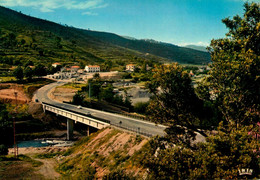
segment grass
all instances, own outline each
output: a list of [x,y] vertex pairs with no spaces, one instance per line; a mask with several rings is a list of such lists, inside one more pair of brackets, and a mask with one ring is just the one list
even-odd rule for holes
[[42,165],[43,163],[39,161],[33,159],[28,156],[24,155],[18,155],[18,158],[14,158],[14,156],[12,155],[8,155],[6,156],[0,156],[0,162],[4,162],[6,164],[4,165],[9,165],[16,161],[20,161],[27,162],[31,164],[32,164],[33,167],[38,167]]
[[39,161],[34,160],[27,156],[23,155],[19,155],[17,159],[12,156],[9,155],[5,156],[0,156],[0,179],[44,179],[44,178],[42,175],[38,174],[35,173],[36,168],[42,165],[43,163]]
[[19,155],[18,158],[19,160],[31,163],[33,167],[38,167],[42,165],[43,165],[43,163],[39,161],[32,159],[30,157],[23,155]]
[[16,78],[14,77],[9,76],[5,77],[0,77],[0,82],[2,83],[12,81],[16,81]]
[[34,155],[34,158],[42,159],[46,159],[53,158],[54,157],[62,154],[62,152],[56,152],[54,153],[50,153],[38,154]]
[[62,86],[56,87],[59,88],[68,88],[77,90],[81,90],[81,88],[87,86],[85,84],[73,83],[70,83],[66,84]]
[[[28,105],[26,104],[21,104],[17,106],[17,113],[22,114],[29,114],[27,113],[28,107]],[[7,111],[10,112],[14,112],[16,107],[16,105],[14,104],[6,104]]]
[[[120,169],[124,171],[124,173],[128,174],[135,171],[139,173],[137,176],[142,175],[145,171],[142,166],[141,163],[145,156],[146,151],[147,151],[145,147],[141,148],[141,150],[135,151],[133,155],[130,156],[128,153],[130,148],[141,143],[144,137],[138,136],[131,136],[127,142],[120,147],[116,148],[111,147],[117,142],[114,142],[118,140],[118,136],[122,134],[121,130],[113,129],[113,130],[101,138],[98,138],[94,144],[90,143],[103,130],[97,132],[88,137],[83,138],[71,148],[61,155],[66,156],[63,162],[57,167],[57,171],[62,174],[63,174],[63,178],[74,179],[85,179],[89,177],[96,178],[96,170],[103,171],[107,174],[116,170]],[[38,157],[46,158],[50,158],[55,156],[57,154],[49,153],[48,154],[38,155]],[[102,151],[108,152],[108,154],[104,154]],[[115,138],[115,141],[111,140]]]

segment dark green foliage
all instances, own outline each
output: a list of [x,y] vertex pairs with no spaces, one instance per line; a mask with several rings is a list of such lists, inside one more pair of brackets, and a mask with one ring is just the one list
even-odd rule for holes
[[31,80],[34,73],[32,69],[28,66],[24,69],[24,75],[26,79]]
[[124,73],[122,76],[123,79],[131,79],[132,77],[131,73]]
[[[193,127],[186,123],[192,122],[190,117],[198,117],[200,121],[202,117],[195,114],[190,102],[196,102],[194,91],[188,85],[189,80],[185,78],[185,72],[179,70],[162,68],[156,71],[155,82],[149,85],[150,89],[158,94],[155,98],[152,108],[158,119],[166,121],[170,119],[170,127],[166,131],[168,136],[161,138],[156,138],[150,142],[150,150],[143,162],[148,167],[151,174],[151,179],[247,179],[239,174],[239,170],[248,168],[254,172],[246,178],[259,178],[259,150],[260,144],[258,138],[259,134],[260,104],[260,84],[259,80],[260,68],[259,50],[260,30],[260,9],[259,4],[253,3],[250,4],[246,3],[244,17],[235,16],[232,20],[228,19],[223,20],[229,31],[225,39],[212,40],[210,49],[213,62],[209,77],[200,84],[196,91],[200,98],[204,100],[204,105],[201,109],[208,110],[208,114],[212,114],[216,122],[223,120],[213,135],[209,134],[205,142],[197,143],[187,146],[187,141],[181,141],[189,138],[189,131]],[[173,126],[179,120],[183,120],[180,126]],[[179,97],[171,96],[170,92],[174,92]],[[204,118],[209,120],[207,113]],[[179,128],[186,125],[187,129]],[[176,139],[172,138],[181,135]],[[177,103],[177,107],[173,106]],[[183,87],[179,89],[176,87]]]
[[6,111],[6,106],[4,104],[0,103],[0,144],[6,144],[4,145],[10,144],[12,143],[13,135],[12,120],[9,116],[7,110]]
[[246,3],[245,6],[245,12],[243,17],[236,16],[232,19],[224,19],[223,21],[229,30],[226,38],[211,41],[211,54],[213,63],[212,65],[212,69],[209,73],[210,76],[207,80],[207,84],[209,89],[214,97],[212,99],[221,113],[225,122],[232,122],[236,124],[242,124],[247,125],[253,123],[259,122],[260,116],[260,80],[259,76],[260,72],[260,44],[259,46],[260,38],[260,26],[259,22],[260,12],[260,5],[255,3],[250,4]]
[[227,134],[226,131],[221,125],[218,130],[218,134],[207,137],[207,142],[203,143],[197,143],[194,150],[180,146],[176,146],[170,142],[166,142],[164,138],[156,138],[150,142],[150,150],[146,156],[142,163],[147,167],[148,167],[151,174],[150,178],[153,179],[213,179],[217,178],[224,179],[234,179],[239,178],[238,169],[247,168],[253,169],[253,175],[250,177],[256,177],[259,173],[259,163],[258,159],[259,153],[259,144],[255,138],[247,132],[253,127],[248,127],[237,129],[233,129]]
[[0,155],[7,155],[8,153],[8,147],[2,144],[0,144]]
[[100,94],[100,99],[104,100],[108,102],[113,102],[114,96],[113,90],[113,86],[110,84],[108,85],[107,86],[102,88]]
[[34,75],[37,76],[45,76],[47,74],[45,66],[41,64],[37,64],[35,67],[34,71]]
[[148,107],[148,117],[153,121],[160,123],[165,123],[170,126],[166,130],[167,134],[171,140],[175,141],[176,143],[180,142],[184,143],[189,146],[191,139],[195,137],[195,132],[198,132],[206,136],[206,134],[198,128],[201,120],[200,115],[202,112],[203,103],[197,96],[191,83],[191,79],[189,75],[180,65],[176,64],[172,64],[170,65],[162,65],[158,67],[154,70],[154,74],[151,82],[147,83],[147,87],[148,87],[153,96]]
[[146,114],[146,111],[149,104],[149,102],[139,102],[135,104],[134,107],[134,111],[141,114]]
[[84,101],[83,103],[84,99],[84,95],[82,93],[78,92],[73,96],[73,98],[72,103],[76,105],[83,105]]
[[30,60],[28,61],[24,64],[24,67],[31,66],[33,66],[35,64]]
[[13,73],[14,77],[20,81],[23,80],[24,75],[23,70],[21,67],[22,66],[18,66],[14,71]]
[[87,92],[89,96],[93,98],[93,97],[98,98],[99,98],[99,97],[101,90],[102,82],[98,79],[96,80],[92,79],[94,80],[90,80],[88,81],[88,85]]

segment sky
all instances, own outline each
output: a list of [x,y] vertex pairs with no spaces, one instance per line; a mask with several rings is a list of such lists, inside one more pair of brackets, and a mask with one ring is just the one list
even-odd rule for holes
[[0,0],[0,5],[4,6],[23,13],[32,16],[79,28],[115,33],[119,35],[133,37],[139,39],[152,39],[173,44],[182,46],[191,44],[196,45],[201,45],[205,46],[209,45],[211,40],[225,37],[227,30],[221,20],[227,17],[231,17],[238,15],[243,16],[243,4],[248,1],[251,2],[260,2],[260,0]]

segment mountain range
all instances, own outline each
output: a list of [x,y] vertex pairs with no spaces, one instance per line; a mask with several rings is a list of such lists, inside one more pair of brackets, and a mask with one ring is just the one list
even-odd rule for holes
[[208,52],[207,47],[203,46],[193,45],[188,45],[184,46],[184,47],[196,50],[206,52]]
[[128,63],[141,63],[142,61],[151,62],[178,62],[182,64],[204,64],[210,62],[210,54],[206,52],[196,50],[184,47],[180,47],[172,44],[160,42],[154,40],[144,39],[140,40],[122,36],[112,33],[94,31],[82,29],[60,24],[26,15],[4,7],[0,7],[0,58],[12,58],[18,61],[24,62],[30,60],[34,62],[41,62],[46,64],[50,64],[54,62],[63,62],[67,64],[78,64],[82,65],[91,64],[107,64],[111,63],[116,67],[123,66]]

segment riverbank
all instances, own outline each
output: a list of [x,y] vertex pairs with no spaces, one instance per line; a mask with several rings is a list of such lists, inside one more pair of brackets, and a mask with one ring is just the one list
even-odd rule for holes
[[[29,156],[38,154],[49,153],[56,153],[65,151],[70,147],[60,147],[49,146],[45,147],[28,147],[18,148],[18,154],[29,155]],[[8,155],[13,155],[14,148],[13,150],[13,148],[9,148]]]

